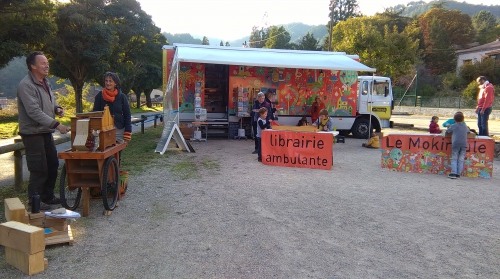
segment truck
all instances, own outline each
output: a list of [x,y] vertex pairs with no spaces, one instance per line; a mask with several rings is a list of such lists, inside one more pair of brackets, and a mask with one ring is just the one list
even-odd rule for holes
[[286,50],[179,44],[163,47],[163,62],[164,110],[167,120],[174,121],[181,128],[195,121],[195,112],[206,111],[209,135],[235,138],[243,127],[249,137],[251,128],[249,113],[258,92],[272,93],[272,101],[276,111],[277,118],[274,125],[295,125],[302,116],[310,117],[312,104],[318,96],[323,100],[336,129],[342,136],[352,133],[355,138],[367,138],[373,130],[380,132],[382,128],[392,127],[391,117],[393,108],[393,96],[390,78],[372,75],[357,75],[361,73],[372,73],[376,70],[359,62],[359,57],[341,52]]

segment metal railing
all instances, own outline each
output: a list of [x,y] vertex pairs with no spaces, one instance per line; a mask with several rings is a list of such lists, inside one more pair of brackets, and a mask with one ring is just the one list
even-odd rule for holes
[[[0,147],[0,154],[6,154],[4,153],[14,152],[14,186],[16,190],[21,190],[23,182],[23,159],[22,159],[25,154],[25,147],[21,139],[14,139],[14,143],[5,145]],[[141,123],[141,133],[144,134],[144,124],[151,121],[154,121],[154,129],[157,125],[157,120],[163,121],[163,113],[156,113],[158,114],[142,115],[139,119],[135,119],[130,123],[134,124]],[[62,135],[54,140],[55,145],[61,144],[71,140],[71,136],[67,134],[66,135]],[[150,117],[154,118],[148,120]]]

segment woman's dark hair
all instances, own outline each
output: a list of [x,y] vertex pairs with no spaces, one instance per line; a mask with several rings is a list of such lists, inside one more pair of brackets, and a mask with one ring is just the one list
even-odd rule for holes
[[117,74],[113,72],[106,72],[104,76],[104,81],[106,78],[107,77],[111,77],[116,84],[116,88],[120,88],[121,86],[121,82]]
[[30,66],[36,64],[36,56],[41,55],[43,56],[44,54],[42,52],[36,51],[27,56],[26,61],[27,66],[29,71],[31,71],[32,70]]

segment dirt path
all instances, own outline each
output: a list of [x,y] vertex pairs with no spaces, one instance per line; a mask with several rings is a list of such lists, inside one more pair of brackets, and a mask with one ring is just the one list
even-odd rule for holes
[[[347,138],[345,144],[334,145],[334,167],[329,171],[264,166],[252,155],[253,141],[211,140],[205,143],[194,143],[195,154],[169,152],[159,157],[144,173],[131,176],[127,195],[111,216],[103,216],[101,201],[92,200],[90,216],[74,222],[75,246],[50,247],[45,251],[50,264],[47,270],[29,278],[496,278],[500,277],[498,258],[500,251],[499,161],[495,161],[493,178],[488,180],[464,178],[452,180],[444,176],[386,171],[380,168],[380,151],[361,148],[362,140]],[[4,251],[0,247],[0,278],[26,278],[21,272],[4,264]]]

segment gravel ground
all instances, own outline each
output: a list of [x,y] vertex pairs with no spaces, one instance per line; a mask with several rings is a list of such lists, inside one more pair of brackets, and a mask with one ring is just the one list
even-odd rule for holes
[[[182,153],[171,151],[160,157],[142,174],[129,176],[129,191],[111,216],[102,216],[102,201],[92,200],[90,215],[73,223],[75,246],[53,246],[44,251],[50,265],[47,270],[29,278],[500,278],[498,259],[500,252],[499,161],[495,161],[493,178],[488,180],[467,178],[452,180],[442,175],[391,172],[380,168],[380,151],[362,148],[363,140],[347,138],[345,144],[334,144],[334,165],[331,171],[267,166],[257,162],[256,154],[252,156],[253,144],[252,140],[210,140],[205,143],[192,143],[197,153]],[[21,272],[5,264],[3,248],[0,248],[0,278],[26,278]]]

